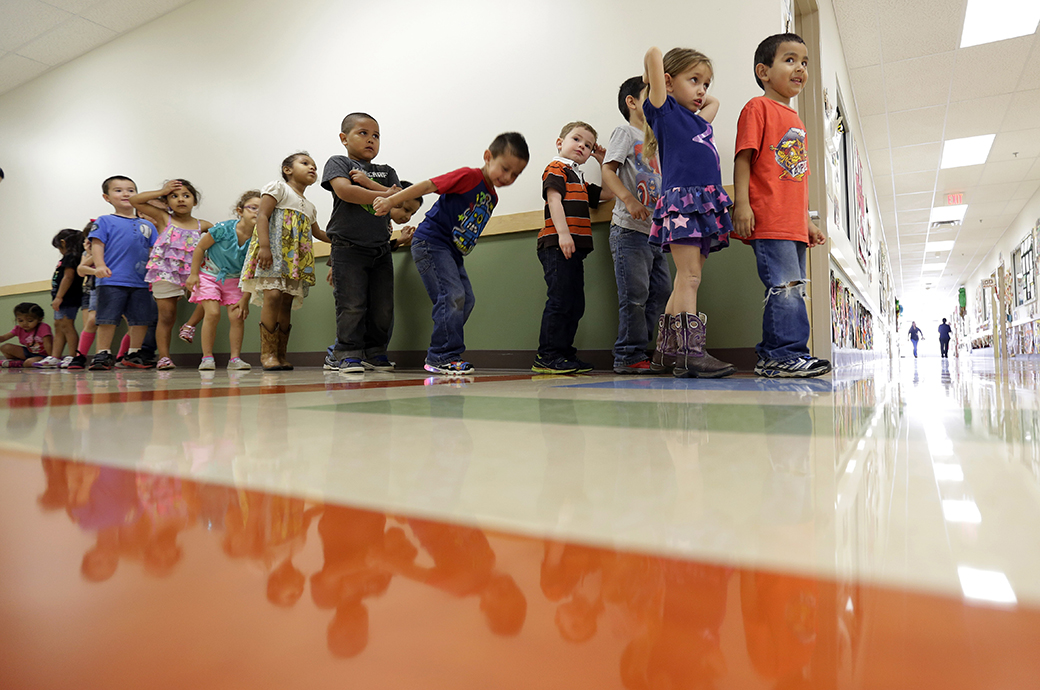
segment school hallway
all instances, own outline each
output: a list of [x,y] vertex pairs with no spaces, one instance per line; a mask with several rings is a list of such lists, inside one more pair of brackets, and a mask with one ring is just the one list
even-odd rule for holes
[[1029,688],[1040,678],[1040,551],[1040,463],[1036,360],[1016,361],[1000,371],[986,358],[944,360],[923,351],[920,360],[899,358],[810,380],[766,380],[743,374],[717,381],[606,375],[543,377],[517,371],[484,372],[462,379],[423,376],[419,371],[347,376],[311,368],[288,372],[140,372],[2,371],[0,465],[0,686],[7,688],[496,688]]

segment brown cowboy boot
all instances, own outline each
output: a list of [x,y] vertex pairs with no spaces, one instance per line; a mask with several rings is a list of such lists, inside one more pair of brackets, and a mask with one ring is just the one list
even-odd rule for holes
[[680,323],[678,344],[676,350],[676,360],[673,376],[683,378],[718,378],[734,374],[736,369],[733,365],[721,361],[708,354],[705,349],[706,335],[705,325],[707,318],[704,314],[681,313],[675,317]]
[[673,324],[677,317],[662,313],[659,318],[659,325],[655,347],[650,366],[651,370],[658,373],[670,371],[675,366],[676,348],[676,335]]
[[281,327],[278,333],[277,354],[277,359],[282,370],[293,370],[293,366],[286,358],[287,348],[287,344],[292,325],[287,326]]
[[277,371],[282,370],[278,357],[279,331],[277,323],[274,330],[268,330],[261,321],[260,325],[260,338],[261,346],[260,359],[262,367],[264,371]]

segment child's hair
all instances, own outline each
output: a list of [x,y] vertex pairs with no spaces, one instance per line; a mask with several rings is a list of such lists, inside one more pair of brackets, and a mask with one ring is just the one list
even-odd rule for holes
[[310,154],[306,151],[301,150],[289,155],[281,162],[280,169],[283,180],[287,182],[289,180],[289,176],[284,171],[285,167],[292,168],[297,158],[304,156],[310,157]]
[[23,315],[32,316],[43,322],[45,317],[45,313],[41,306],[37,304],[29,302],[23,302],[16,305],[15,306],[13,311],[15,316]]
[[67,228],[58,232],[52,239],[52,246],[62,251],[62,242],[66,243],[63,255],[76,254],[82,251],[82,246],[83,236],[81,231]]
[[497,135],[488,148],[488,149],[494,159],[509,152],[517,158],[526,162],[530,160],[530,156],[528,146],[524,137],[519,132],[507,132]]
[[[664,73],[675,77],[684,72],[703,64],[713,73],[713,66],[710,59],[705,55],[697,50],[686,48],[673,48],[664,54],[662,61]],[[650,159],[658,152],[658,143],[648,121],[644,126],[644,138],[643,155],[645,159]]]
[[363,119],[369,119],[375,122],[379,122],[374,117],[364,112],[354,112],[345,116],[341,123],[341,133],[349,133],[353,128],[357,122]]
[[[413,183],[409,181],[401,181],[400,183],[402,190],[410,187]],[[423,198],[424,197],[420,196],[413,199],[413,201],[417,201],[419,204],[420,209],[423,203]]]
[[119,175],[115,175],[108,178],[104,180],[102,184],[102,188],[103,194],[107,195],[109,191],[109,188],[112,182],[120,180],[124,180],[129,182],[136,187],[136,183],[130,178],[126,176]]
[[233,212],[237,212],[242,209],[249,200],[253,198],[261,198],[262,196],[260,190],[252,189],[243,193],[235,204],[232,210]]
[[754,66],[753,71],[755,80],[759,87],[764,89],[764,86],[757,74],[757,64],[763,64],[770,68],[775,60],[777,50],[782,43],[787,42],[793,42],[805,45],[804,41],[799,35],[792,33],[782,33],[773,35],[768,37],[761,42],[756,49],[754,59]]
[[629,120],[630,114],[626,99],[630,96],[638,101],[641,94],[648,86],[643,80],[642,76],[634,76],[624,81],[620,87],[618,97],[618,104],[620,113],[627,123]]
[[[193,196],[196,206],[200,205],[201,201],[201,196],[197,189],[188,180],[181,178],[173,178],[175,179],[165,181],[163,184],[164,187],[171,182],[180,182]],[[167,203],[167,196],[158,197],[163,203]]]
[[598,135],[595,129],[587,123],[582,121],[574,121],[566,124],[561,130],[559,137],[561,139],[567,136],[572,130],[579,128],[583,128],[590,132],[593,135],[594,139],[598,139]]

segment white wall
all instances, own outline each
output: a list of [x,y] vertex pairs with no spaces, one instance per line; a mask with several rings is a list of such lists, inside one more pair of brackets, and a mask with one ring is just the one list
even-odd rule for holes
[[[351,110],[368,111],[379,120],[384,141],[377,161],[393,165],[404,179],[419,180],[465,165],[478,165],[485,147],[499,131],[520,130],[531,145],[532,163],[514,187],[502,191],[499,214],[540,209],[540,171],[553,155],[560,125],[581,118],[596,126],[604,143],[621,119],[615,103],[620,81],[641,72],[643,54],[650,45],[696,47],[712,57],[717,68],[712,89],[723,105],[715,125],[721,160],[732,162],[736,120],[744,101],[761,94],[752,77],[753,52],[759,40],[780,29],[779,0],[743,0],[727,3],[532,0],[522,3],[480,1],[366,3],[320,0],[198,0],[0,97],[0,165],[8,176],[0,186],[0,242],[18,251],[0,252],[0,286],[48,279],[58,257],[49,240],[62,227],[76,227],[109,210],[100,197],[100,181],[112,174],[130,175],[142,189],[156,188],[167,177],[191,179],[205,198],[196,216],[214,221],[229,217],[229,207],[240,192],[277,178],[280,159],[298,148],[309,150],[320,164],[342,150],[337,138],[340,119]],[[315,186],[310,193],[324,223],[331,206],[330,195]],[[724,180],[731,183],[732,165],[723,163]]]

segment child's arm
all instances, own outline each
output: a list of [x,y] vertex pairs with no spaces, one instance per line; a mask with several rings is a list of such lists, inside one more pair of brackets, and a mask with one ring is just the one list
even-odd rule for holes
[[372,180],[363,170],[355,169],[350,171],[349,176],[350,180],[355,184],[371,191],[384,192],[390,189]]
[[71,268],[66,268],[63,274],[63,277],[58,287],[56,296],[52,301],[51,306],[53,310],[58,310],[60,307],[66,293],[71,286],[75,276],[75,271]]
[[739,238],[748,239],[754,231],[755,221],[754,214],[751,208],[749,198],[749,184],[751,172],[751,160],[754,153],[753,149],[744,149],[737,154],[734,163],[734,204],[732,214],[734,232]]
[[256,224],[258,251],[257,266],[261,269],[269,269],[273,264],[273,258],[270,247],[269,223],[270,217],[275,209],[276,201],[272,195],[264,194],[261,198],[261,202]]
[[652,211],[646,206],[640,203],[635,197],[624,185],[617,174],[617,170],[621,163],[617,161],[611,161],[604,164],[601,169],[604,189],[609,191],[620,201],[624,204],[629,214],[636,220],[644,220],[649,219]]
[[189,291],[194,292],[199,283],[199,275],[206,251],[216,242],[207,231],[200,239],[193,253],[192,264],[190,274],[184,285]]
[[249,312],[249,304],[251,297],[251,293],[243,292],[243,295],[239,302],[229,308],[229,316],[232,318],[237,318],[243,321],[247,319]]
[[561,251],[566,259],[570,259],[575,250],[575,244],[566,221],[566,215],[562,203],[562,193],[555,189],[551,188],[546,190],[546,202],[550,211],[550,215],[558,235],[558,243]]
[[325,231],[321,229],[317,222],[313,222],[311,229],[311,234],[315,237],[321,241],[326,243],[331,244],[331,241]]
[[112,273],[105,263],[104,250],[104,243],[95,237],[92,241],[92,252],[94,259],[95,268],[94,275],[99,278],[106,278],[111,277]]
[[809,243],[808,242],[810,248],[816,246],[822,245],[826,243],[827,239],[824,233],[816,226],[811,217],[807,211],[807,219]]
[[434,183],[430,180],[426,180],[412,185],[407,188],[388,196],[381,197],[372,202],[373,207],[377,216],[385,216],[390,210],[404,202],[432,193],[436,194],[438,191]]
[[659,48],[655,46],[648,50],[644,59],[644,72],[643,81],[650,85],[648,99],[655,108],[661,108],[667,100],[667,89],[662,54]]
[[3,335],[0,335],[0,342],[4,342],[13,338],[16,336],[13,330]]
[[169,214],[153,206],[150,202],[166,195],[183,186],[178,180],[171,180],[162,189],[139,193],[131,197],[129,201],[138,212],[140,216],[147,218],[158,228],[165,227]]
[[720,105],[719,99],[709,95],[706,95],[702,106],[698,114],[702,118],[708,122],[711,123],[717,115]]
[[348,203],[353,203],[361,205],[373,205],[375,200],[386,195],[386,191],[376,191],[364,188],[350,181],[350,179],[345,177],[337,177],[328,181],[337,197]]
[[[605,156],[606,150],[602,145],[596,144],[593,149],[591,156],[600,164],[602,173],[603,164]],[[605,185],[600,188],[599,201],[607,201],[615,198],[615,193],[608,187]]]
[[81,276],[91,276],[96,275],[96,270],[92,251],[85,251],[81,257],[80,263],[77,269],[77,273]]

